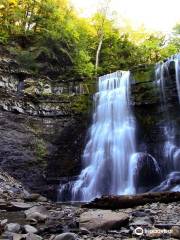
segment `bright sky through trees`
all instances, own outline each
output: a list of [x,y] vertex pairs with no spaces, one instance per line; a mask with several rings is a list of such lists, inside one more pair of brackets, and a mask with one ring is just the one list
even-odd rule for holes
[[[169,33],[177,22],[180,22],[180,0],[173,0],[169,1],[163,0],[111,0],[111,11],[116,11],[120,19],[125,18],[135,27],[141,26],[142,24],[147,28],[154,30],[161,31]],[[70,0],[76,8],[81,14],[83,16],[88,17],[92,15],[97,9],[100,5],[103,0]]]

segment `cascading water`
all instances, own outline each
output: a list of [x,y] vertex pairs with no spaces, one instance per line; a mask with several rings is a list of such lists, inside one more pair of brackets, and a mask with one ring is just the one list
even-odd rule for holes
[[157,151],[151,152],[157,155],[158,163],[153,156],[147,152],[136,152],[135,139],[135,122],[130,107],[130,72],[126,72],[120,71],[100,77],[99,80],[99,90],[94,96],[94,100],[95,110],[93,116],[93,122],[89,132],[89,139],[84,150],[82,161],[83,165],[83,169],[77,180],[60,185],[58,197],[58,201],[89,201],[96,197],[106,194],[112,194],[114,195],[139,193],[149,191],[162,191],[167,190],[176,191],[180,191],[180,147],[178,131],[178,124],[171,115],[172,103],[176,106],[180,103],[180,55],[176,55],[157,65],[155,70],[156,82],[159,87],[161,100],[160,111],[164,116],[159,124],[160,133],[162,134],[160,146],[164,145],[161,152],[161,147]]
[[135,191],[133,183],[133,176],[132,172],[135,168],[135,166],[131,169],[132,164],[130,164],[132,158],[135,151],[135,128],[134,119],[130,109],[130,71],[117,71],[117,72],[103,76],[99,78],[99,91],[94,96],[95,110],[93,116],[93,123],[90,129],[90,136],[84,151],[83,158],[83,164],[84,168],[76,182],[61,186],[59,191],[59,195],[62,195],[65,190],[70,187],[71,189],[71,200],[76,201],[88,201],[104,194],[115,194],[134,193]]
[[[171,84],[167,81],[170,81],[170,68],[174,69],[174,75],[178,99],[179,104],[180,102],[180,55],[178,54],[174,56],[166,60],[168,61],[161,63],[160,63],[156,66],[156,70],[155,73],[156,77],[156,81],[158,84],[160,90],[161,96],[161,106],[162,110],[165,114],[164,118],[165,122],[163,126],[164,132],[165,141],[163,155],[167,162],[167,169],[168,177],[157,189],[161,189],[162,190],[167,188],[167,189],[171,188],[169,186],[171,181],[167,179],[172,179],[172,176],[177,176],[177,171],[180,171],[180,147],[178,142],[176,139],[176,128],[174,124],[174,122],[171,118],[171,114],[169,110],[168,101],[168,94],[166,90],[168,84]],[[180,187],[176,186],[175,190],[179,189],[180,191]]]
[[180,105],[180,54],[177,54],[174,60],[175,62],[175,68],[176,82],[178,97],[179,103]]

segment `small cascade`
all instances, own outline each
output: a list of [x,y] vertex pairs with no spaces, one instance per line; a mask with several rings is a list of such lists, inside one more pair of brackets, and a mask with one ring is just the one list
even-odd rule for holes
[[161,178],[161,171],[159,166],[155,158],[151,155],[147,153],[139,152],[133,154],[130,160],[129,170],[130,178],[129,176],[130,182],[129,187],[129,191],[126,191],[126,194],[130,194],[138,192],[146,192],[159,182],[160,182]]
[[[167,178],[161,185],[156,188],[159,190],[170,189],[170,184],[174,176],[180,176],[176,171],[180,171],[180,148],[178,140],[176,138],[176,132],[177,130],[173,120],[171,117],[171,113],[169,109],[168,98],[169,98],[167,88],[169,86],[174,82],[176,86],[176,92],[177,90],[176,98],[177,96],[177,101],[180,105],[180,54],[176,54],[178,55],[173,56],[162,63],[157,64],[155,72],[156,82],[158,86],[160,91],[161,101],[161,108],[164,115],[164,121],[163,128],[164,138],[165,144],[164,142],[163,158],[165,159],[167,167]],[[169,75],[174,76],[173,80]],[[178,187],[174,189],[178,190]]]
[[171,172],[171,173],[167,175],[165,180],[158,186],[152,189],[151,192],[168,191],[180,191],[180,172]]
[[[103,76],[99,78],[99,84],[98,88],[99,90],[94,96],[94,102],[95,108],[93,116],[93,123],[89,131],[90,132],[89,139],[85,148],[83,156],[83,169],[78,180],[70,184],[71,200],[76,201],[88,201],[96,197],[98,197],[104,194],[113,194],[117,195],[127,193],[134,193],[135,191],[133,183],[131,171],[133,171],[130,159],[135,152],[135,125],[133,116],[130,107],[130,71],[119,71],[114,73]],[[62,199],[63,192],[68,186],[61,186],[59,190],[59,199]]]

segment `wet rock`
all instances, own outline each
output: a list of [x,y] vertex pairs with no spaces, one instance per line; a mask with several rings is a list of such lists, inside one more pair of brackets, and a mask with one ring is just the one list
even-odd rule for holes
[[81,229],[83,227],[89,230],[101,229],[102,230],[114,229],[118,229],[122,226],[126,225],[128,223],[129,219],[129,218],[128,214],[120,212],[114,212],[110,210],[97,210],[95,211],[91,210],[81,214],[80,219],[80,225]]
[[76,234],[72,233],[64,233],[59,235],[58,235],[52,240],[78,240],[78,236]]
[[34,233],[34,234],[38,232],[38,230],[34,227],[30,225],[24,225],[24,229],[26,233]]
[[139,192],[142,188],[146,189],[151,188],[159,183],[159,182],[161,178],[160,169],[156,160],[149,154],[140,152],[141,153],[136,153],[137,162],[137,166],[134,178],[136,190]]
[[5,230],[9,232],[18,233],[19,233],[21,228],[20,224],[16,223],[10,223],[6,225]]

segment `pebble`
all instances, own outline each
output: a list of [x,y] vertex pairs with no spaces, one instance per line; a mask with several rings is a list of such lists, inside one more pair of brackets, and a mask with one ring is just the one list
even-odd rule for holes
[[44,239],[40,236],[32,233],[28,233],[26,236],[26,240],[41,240]]
[[38,232],[38,230],[34,227],[30,225],[24,225],[24,229],[26,233],[34,233],[34,234]]
[[58,235],[52,240],[78,240],[78,236],[76,234],[72,233],[64,233],[59,235]]
[[15,233],[19,233],[21,228],[20,224],[16,223],[10,223],[5,226],[5,230],[11,232]]

